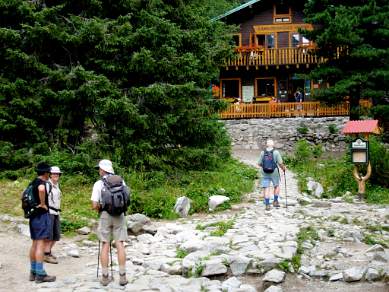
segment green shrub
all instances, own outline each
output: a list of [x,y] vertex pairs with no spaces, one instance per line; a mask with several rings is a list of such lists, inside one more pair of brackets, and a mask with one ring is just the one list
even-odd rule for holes
[[305,124],[301,123],[299,127],[297,127],[297,132],[300,134],[307,134],[309,130],[307,126]]
[[334,124],[330,124],[328,127],[328,129],[330,134],[334,134],[338,133],[339,130],[338,129],[336,125]]
[[371,182],[389,188],[389,151],[379,140],[372,136],[369,142],[369,152],[370,160],[372,167],[372,171]]
[[295,152],[294,150],[295,156],[295,160],[296,158],[297,162],[305,162],[310,160],[312,156],[312,151],[308,142],[304,139],[300,140],[295,144]]
[[320,158],[323,153],[323,148],[322,144],[317,144],[312,147],[312,153],[315,158]]

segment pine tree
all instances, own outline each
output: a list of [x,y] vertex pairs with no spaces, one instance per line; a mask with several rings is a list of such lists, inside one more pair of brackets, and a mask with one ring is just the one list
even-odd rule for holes
[[329,83],[330,87],[319,91],[316,98],[332,103],[340,102],[345,96],[350,98],[351,111],[350,118],[359,119],[359,99],[364,98],[372,98],[374,105],[387,104],[389,100],[389,2],[385,0],[326,1],[318,0],[308,0],[305,6],[306,22],[315,24],[315,30],[304,33],[316,43],[319,49],[318,54],[329,60],[314,70],[310,76],[314,79]]
[[[228,28],[220,23],[213,23],[207,15],[203,15],[196,1],[175,0],[171,1],[151,0],[144,1],[134,0],[121,1],[103,0],[67,0],[45,1],[0,0],[0,134],[0,168],[16,168],[30,164],[36,154],[46,154],[55,148],[61,151],[68,149],[74,154],[84,151],[85,155],[106,155],[123,165],[144,168],[180,167],[201,168],[208,167],[229,156],[229,143],[225,130],[217,120],[217,111],[224,105],[212,99],[209,89],[209,82],[218,76],[218,64],[233,51],[229,43]],[[85,149],[87,141],[95,149]]]

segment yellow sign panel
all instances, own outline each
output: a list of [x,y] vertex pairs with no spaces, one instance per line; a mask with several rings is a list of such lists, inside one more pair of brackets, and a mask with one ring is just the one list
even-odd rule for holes
[[312,24],[281,24],[279,25],[255,25],[254,28],[256,34],[262,34],[272,32],[278,32],[282,31],[287,32],[285,31],[297,32],[299,28],[310,30],[314,30]]

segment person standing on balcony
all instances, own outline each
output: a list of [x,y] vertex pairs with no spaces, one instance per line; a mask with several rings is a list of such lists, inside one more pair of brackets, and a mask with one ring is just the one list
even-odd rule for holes
[[279,167],[283,170],[285,176],[286,167],[283,163],[281,155],[278,151],[274,149],[274,144],[273,140],[269,139],[266,142],[266,149],[260,153],[258,164],[261,169],[261,173],[262,177],[261,186],[263,188],[263,192],[265,201],[265,205],[266,211],[270,211],[271,183],[273,186],[274,191],[273,194],[273,207],[280,208],[279,200],[280,186],[279,188],[280,180],[280,176]]
[[295,93],[294,95],[296,103],[297,102],[302,102],[303,100],[303,95],[300,89],[298,88]]
[[299,103],[296,107],[297,112],[298,111],[297,115],[303,115],[302,112],[303,107],[302,103],[303,99],[303,95],[300,89],[301,88],[298,88],[294,96],[295,96],[295,100],[298,104]]

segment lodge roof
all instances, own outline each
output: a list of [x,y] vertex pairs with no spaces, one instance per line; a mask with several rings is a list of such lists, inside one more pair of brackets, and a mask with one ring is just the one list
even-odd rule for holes
[[378,127],[378,120],[359,120],[355,121],[348,121],[343,129],[343,134],[355,134],[360,133],[365,134],[369,133],[378,134],[380,133],[380,129]]
[[228,11],[223,14],[216,17],[212,19],[214,21],[219,20],[229,15],[234,14],[234,13],[252,5],[256,3],[262,1],[260,0],[251,0],[239,6]]

